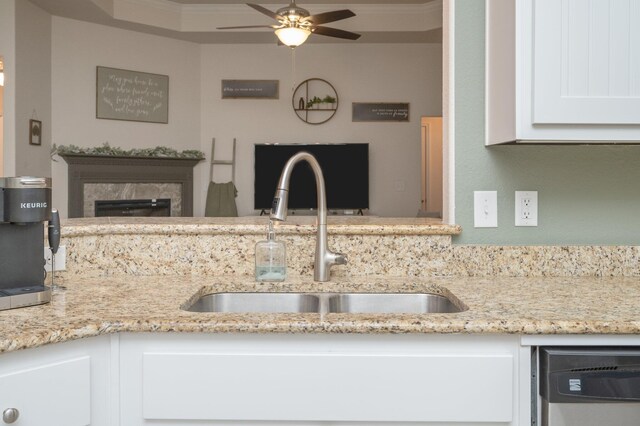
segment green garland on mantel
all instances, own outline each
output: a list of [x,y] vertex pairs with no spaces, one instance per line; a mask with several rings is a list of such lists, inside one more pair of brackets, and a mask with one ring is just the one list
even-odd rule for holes
[[192,159],[205,159],[205,154],[198,150],[190,150],[178,151],[172,148],[161,146],[153,148],[133,149],[127,150],[117,147],[111,147],[107,141],[101,147],[80,147],[73,145],[66,146],[62,145],[58,146],[54,144],[52,148],[52,156],[57,155],[77,155],[100,156],[138,157],[149,158],[169,158]]

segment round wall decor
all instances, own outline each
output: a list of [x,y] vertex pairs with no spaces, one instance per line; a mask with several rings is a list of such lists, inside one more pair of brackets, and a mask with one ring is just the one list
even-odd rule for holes
[[336,90],[328,81],[318,78],[310,78],[299,84],[292,95],[292,106],[297,116],[306,123],[315,125],[322,124],[330,120],[335,114],[338,108],[338,96]]

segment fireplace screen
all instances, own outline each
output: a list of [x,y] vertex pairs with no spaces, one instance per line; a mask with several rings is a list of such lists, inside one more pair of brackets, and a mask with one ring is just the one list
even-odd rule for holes
[[162,216],[170,216],[171,208],[171,199],[144,199],[140,200],[95,200],[95,217],[112,216],[139,216],[143,217]]

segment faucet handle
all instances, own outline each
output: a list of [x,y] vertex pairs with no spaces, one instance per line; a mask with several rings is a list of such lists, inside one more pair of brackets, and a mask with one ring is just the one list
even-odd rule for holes
[[334,258],[333,263],[337,265],[343,265],[347,264],[348,260],[346,255],[341,253],[334,253]]

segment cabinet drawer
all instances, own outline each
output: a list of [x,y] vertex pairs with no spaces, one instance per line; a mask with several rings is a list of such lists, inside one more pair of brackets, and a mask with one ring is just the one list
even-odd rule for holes
[[0,413],[10,407],[18,409],[20,414],[16,424],[22,426],[85,426],[90,424],[90,358],[86,356],[61,362],[48,364],[0,375]]
[[260,420],[301,421],[441,421],[508,422],[512,420],[514,360],[512,354],[478,355],[447,353],[416,355],[309,354],[195,353],[148,353],[143,353],[143,418],[158,420]]

